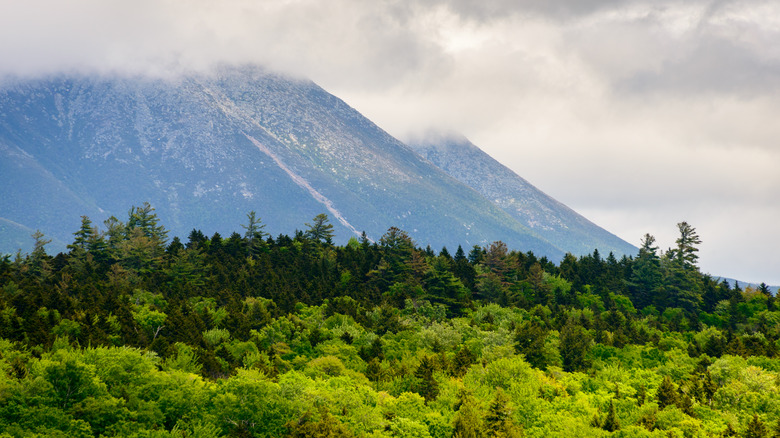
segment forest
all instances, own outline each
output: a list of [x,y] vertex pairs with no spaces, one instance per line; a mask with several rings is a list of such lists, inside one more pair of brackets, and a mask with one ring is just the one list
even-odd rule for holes
[[131,208],[123,221],[112,216],[99,227],[85,216],[66,253],[46,254],[47,237],[36,231],[31,253],[0,256],[0,437],[437,437],[721,437],[780,437],[780,309],[768,287],[739,287],[702,273],[697,265],[700,239],[694,227],[681,221],[676,246],[662,251],[651,235],[645,235],[637,255],[618,258],[612,254],[566,255],[559,264],[495,241],[483,247],[421,248],[402,230],[392,227],[377,241],[353,237],[344,246],[333,244],[333,227],[322,213],[288,235],[268,236],[259,215],[252,211],[229,237],[193,230],[186,239],[170,236],[149,204]]

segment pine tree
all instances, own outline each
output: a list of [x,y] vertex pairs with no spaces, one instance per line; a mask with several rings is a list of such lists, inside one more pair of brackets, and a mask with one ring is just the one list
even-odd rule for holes
[[620,429],[620,423],[616,415],[613,401],[611,399],[607,415],[601,424],[601,428],[607,431],[612,432],[616,431]]
[[570,318],[560,332],[560,343],[559,348],[563,361],[563,369],[568,372],[582,370],[589,367],[589,362],[587,358],[587,354],[590,350],[592,341],[591,337],[583,327],[577,324]]
[[654,236],[649,234],[645,234],[637,257],[632,266],[631,280],[629,286],[634,304],[637,308],[643,308],[652,303],[654,296],[658,293],[662,282],[661,261],[657,253],[658,248],[654,246],[655,240]]
[[49,257],[46,252],[45,246],[53,241],[50,239],[45,239],[43,233],[39,230],[35,230],[37,231],[30,236],[34,239],[34,247],[28,258],[28,265],[31,273],[38,276],[47,276],[51,270],[48,262]]
[[547,332],[535,319],[531,319],[520,324],[516,330],[515,339],[515,348],[517,352],[524,355],[527,362],[536,368],[545,369],[547,365],[545,350],[545,341],[547,337]]
[[73,243],[67,245],[67,248],[76,253],[83,255],[87,253],[89,243],[97,233],[97,229],[93,228],[91,220],[86,216],[81,216],[81,227],[78,231],[74,233],[75,238]]
[[697,416],[693,410],[693,402],[691,398],[688,394],[680,393],[678,396],[678,404],[680,409],[686,414],[692,417]]
[[165,227],[159,224],[159,219],[154,212],[155,210],[147,201],[140,207],[132,207],[128,214],[129,217],[127,225],[127,230],[140,229],[145,237],[150,239],[160,246],[164,246],[167,240],[167,236],[168,232]]
[[333,244],[332,239],[334,235],[333,229],[334,227],[329,221],[327,214],[319,214],[314,217],[311,224],[305,223],[308,229],[305,233],[306,237],[314,241],[327,243],[328,244]]
[[742,435],[746,438],[767,438],[767,431],[763,421],[759,418],[757,414],[754,414],[752,418],[748,423],[745,431]]
[[368,362],[365,375],[369,380],[373,382],[380,381],[382,378],[382,373],[381,364],[380,359],[374,358]]
[[455,255],[454,260],[455,261],[457,262],[462,260],[466,260],[465,252],[464,251],[461,245],[459,245]]
[[677,224],[678,229],[680,233],[680,237],[676,240],[677,248],[674,254],[674,260],[686,271],[697,271],[698,251],[697,245],[702,243],[694,227],[684,221]]
[[648,430],[653,431],[655,427],[657,420],[657,412],[654,408],[653,410],[645,412],[639,420],[638,425],[642,426]]
[[669,376],[665,376],[661,384],[658,389],[657,396],[656,396],[659,407],[662,409],[669,405],[675,405],[678,401],[678,395],[674,384]]
[[480,263],[484,255],[484,249],[478,245],[474,245],[468,255],[469,262],[473,265]]
[[457,377],[462,377],[467,372],[469,367],[473,364],[475,359],[474,355],[466,344],[463,344],[456,354],[452,364],[453,374]]
[[256,212],[253,210],[247,214],[247,219],[248,223],[240,226],[246,230],[244,237],[247,243],[247,255],[253,258],[257,258],[265,244],[263,240],[266,233],[262,232],[265,225],[261,223],[261,219],[256,216]]
[[709,370],[706,370],[703,376],[701,384],[701,388],[703,399],[702,401],[705,401],[711,405],[714,395],[718,388],[717,384],[713,381]]
[[414,374],[415,378],[419,380],[416,385],[416,392],[425,398],[426,402],[429,402],[437,397],[439,392],[439,386],[433,375],[436,367],[434,358],[430,358],[426,356],[422,358],[418,367]]
[[516,425],[512,419],[512,411],[509,405],[510,399],[501,388],[497,388],[494,400],[493,400],[485,417],[485,427],[488,437],[518,437],[522,436],[520,428]]
[[455,416],[453,427],[453,438],[483,438],[487,432],[484,425],[483,417],[483,413],[476,399],[469,393],[464,390],[459,394],[459,399],[456,406],[457,412]]

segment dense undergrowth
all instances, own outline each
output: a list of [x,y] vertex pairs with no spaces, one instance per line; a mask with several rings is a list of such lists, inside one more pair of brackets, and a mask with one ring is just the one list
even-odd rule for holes
[[696,265],[697,232],[682,222],[677,247],[660,253],[648,235],[636,257],[568,256],[558,265],[528,253],[510,251],[501,242],[454,252],[418,248],[403,231],[391,227],[378,243],[353,238],[343,247],[331,243],[332,230],[323,214],[292,236],[268,237],[252,212],[242,234],[209,237],[194,229],[185,243],[168,237],[150,206],[130,209],[127,223],[111,218],[100,231],[86,217],[67,253],[47,256],[44,236],[35,234],[36,246],[31,254],[0,259],[0,435],[5,436],[271,437],[342,436],[454,437],[515,436],[780,436],[780,313],[768,288],[735,288],[701,273]]

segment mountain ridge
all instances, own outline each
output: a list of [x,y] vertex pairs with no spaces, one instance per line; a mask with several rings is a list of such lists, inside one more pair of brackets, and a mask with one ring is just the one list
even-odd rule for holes
[[585,255],[598,248],[604,254],[612,252],[618,255],[634,255],[639,249],[603,229],[565,205],[546,194],[480,149],[465,137],[456,133],[429,133],[420,137],[411,139],[407,143],[422,156],[457,180],[472,188],[526,226],[557,246],[566,248],[575,255]]
[[[404,229],[423,246],[481,245],[501,239],[513,247],[559,259],[564,253],[510,217],[506,213],[425,160],[343,102],[309,81],[294,80],[254,67],[226,68],[211,75],[194,75],[167,82],[159,79],[68,76],[15,82],[13,86],[0,87],[0,149],[7,170],[0,179],[7,191],[2,202],[3,218],[46,233],[62,242],[69,242],[82,214],[97,222],[112,214],[121,218],[130,206],[149,201],[174,234],[184,236],[194,227],[226,233],[235,230],[251,209],[257,211],[271,233],[284,232],[326,210],[335,218],[337,236],[342,239],[364,230],[376,240],[392,225]],[[33,187],[23,185],[22,181],[46,182]],[[44,201],[30,206],[29,199]],[[16,251],[5,244],[2,251]]]

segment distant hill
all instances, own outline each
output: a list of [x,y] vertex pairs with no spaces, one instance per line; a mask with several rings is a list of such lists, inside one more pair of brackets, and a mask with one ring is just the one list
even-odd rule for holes
[[559,259],[567,251],[582,251],[542,238],[539,226],[528,227],[469,187],[446,174],[334,96],[309,81],[291,79],[254,67],[226,67],[210,75],[190,75],[171,80],[138,77],[62,76],[33,80],[4,81],[0,89],[0,252],[13,253],[20,247],[29,251],[31,231],[39,229],[54,240],[49,250],[62,250],[79,227],[81,215],[87,215],[98,225],[111,214],[124,221],[131,206],[148,201],[155,207],[162,224],[184,239],[195,226],[207,233],[240,231],[249,210],[256,210],[271,235],[301,228],[319,213],[328,213],[341,241],[364,230],[370,239],[379,239],[389,227],[396,226],[408,232],[419,245],[469,247],[503,239],[511,248]]
[[[761,284],[747,282],[734,279],[730,278],[719,278],[720,281],[726,281],[732,288],[738,285],[740,288],[744,289],[747,287],[751,287],[757,289]],[[774,294],[777,295],[779,290],[780,290],[780,286],[772,286],[768,285],[769,290]]]
[[547,195],[505,166],[498,162],[462,136],[451,134],[434,134],[424,138],[408,142],[409,146],[432,163],[456,179],[472,188],[524,225],[557,247],[577,255],[590,254],[596,247],[603,255],[612,252],[616,255],[634,255],[638,252],[637,248],[596,225],[566,206]]

